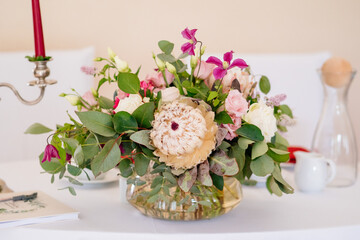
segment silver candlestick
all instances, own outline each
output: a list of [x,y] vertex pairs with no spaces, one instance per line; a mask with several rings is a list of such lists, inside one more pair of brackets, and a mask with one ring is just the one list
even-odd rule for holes
[[34,61],[35,65],[36,65],[33,71],[34,75],[38,80],[35,80],[28,82],[28,86],[38,86],[40,89],[40,96],[36,99],[32,101],[25,100],[19,93],[13,85],[8,83],[0,83],[0,87],[7,87],[11,89],[16,96],[23,104],[30,105],[34,105],[38,103],[42,100],[43,97],[45,92],[45,88],[47,85],[51,85],[57,83],[57,81],[55,80],[46,80],[46,79],[50,74],[50,70],[47,65],[47,62],[51,60],[47,60],[45,61]]

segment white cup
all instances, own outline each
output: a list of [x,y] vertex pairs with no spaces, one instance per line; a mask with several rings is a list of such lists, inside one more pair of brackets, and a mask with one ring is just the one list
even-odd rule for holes
[[307,192],[319,192],[323,190],[328,183],[332,181],[335,176],[336,172],[336,167],[334,162],[317,153],[297,151],[294,154],[296,158],[295,171],[295,182],[300,191]]

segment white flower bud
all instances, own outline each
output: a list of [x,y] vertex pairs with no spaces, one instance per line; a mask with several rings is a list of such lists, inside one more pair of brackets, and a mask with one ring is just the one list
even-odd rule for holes
[[191,56],[190,65],[192,69],[195,69],[198,63],[198,58],[194,56]]
[[176,74],[176,68],[171,64],[167,62],[166,63],[166,67],[170,73],[175,74]]
[[166,70],[165,69],[165,63],[163,61],[156,57],[155,60],[156,64],[160,71]]
[[127,62],[122,60],[117,56],[114,57],[115,64],[119,72],[129,72],[129,70],[130,70]]
[[77,96],[70,95],[66,95],[65,98],[71,105],[75,106],[79,104],[80,104],[80,98]]
[[116,55],[109,46],[108,48],[107,51],[108,49],[108,54],[111,61],[114,61],[114,59],[116,56]]
[[200,54],[201,56],[205,53],[206,47],[205,45],[201,47]]

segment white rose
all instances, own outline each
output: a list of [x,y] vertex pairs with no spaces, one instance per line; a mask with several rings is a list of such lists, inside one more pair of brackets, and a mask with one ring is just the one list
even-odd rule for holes
[[120,101],[115,111],[116,112],[124,111],[129,113],[132,114],[137,108],[143,104],[142,98],[140,95],[136,94],[130,94],[129,96],[121,100]]
[[255,125],[261,130],[262,134],[267,142],[271,141],[271,139],[275,134],[277,130],[276,119],[273,113],[274,109],[268,106],[262,101],[258,102],[260,103],[255,103],[251,105],[248,112],[243,118],[245,121],[251,124]]
[[179,90],[175,87],[168,87],[170,88],[166,88],[162,90],[161,91],[161,98],[163,102],[171,102],[177,99],[180,95]]

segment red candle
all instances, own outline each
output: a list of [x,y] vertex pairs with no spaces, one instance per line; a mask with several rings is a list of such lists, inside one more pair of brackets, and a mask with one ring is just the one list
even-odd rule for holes
[[32,0],[33,19],[34,33],[35,53],[35,57],[41,56],[44,57],[46,56],[45,53],[44,41],[43,34],[41,16],[39,0]]

